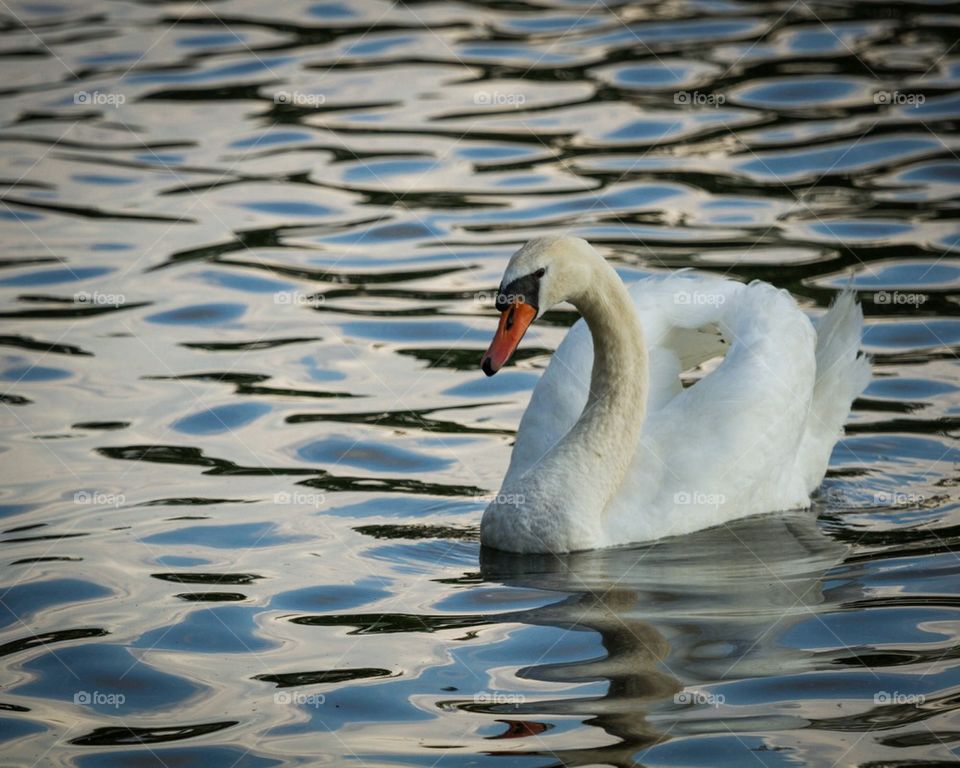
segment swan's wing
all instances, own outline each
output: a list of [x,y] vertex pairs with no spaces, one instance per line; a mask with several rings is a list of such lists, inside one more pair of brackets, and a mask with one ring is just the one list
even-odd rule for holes
[[[649,352],[650,386],[648,410],[659,409],[682,390],[679,373],[726,352],[728,345],[719,323],[720,309],[745,287],[741,284],[718,278],[697,276],[691,273],[652,276],[634,284],[628,289],[643,326]],[[584,321],[580,319],[572,327],[554,354],[549,365],[537,385],[521,421],[505,483],[521,475],[540,460],[577,420],[586,402],[593,360],[592,339]]]
[[713,371],[649,414],[631,469],[622,488],[608,510],[611,526],[628,528],[625,540],[639,540],[684,533],[752,513],[803,506],[808,502],[806,483],[797,461],[811,408],[816,374],[816,335],[811,323],[788,293],[764,283],[753,283],[732,292],[714,311],[713,320],[730,344],[723,362]]

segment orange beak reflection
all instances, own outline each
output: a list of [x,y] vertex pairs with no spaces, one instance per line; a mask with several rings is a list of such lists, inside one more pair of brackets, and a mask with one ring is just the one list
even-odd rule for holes
[[501,314],[498,329],[481,363],[482,369],[487,376],[492,376],[507,362],[519,344],[527,329],[537,315],[537,308],[520,300],[517,300],[509,305]]

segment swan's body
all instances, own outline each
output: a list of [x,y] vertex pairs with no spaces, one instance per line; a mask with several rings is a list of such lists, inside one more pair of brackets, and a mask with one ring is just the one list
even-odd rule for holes
[[[536,316],[560,301],[569,300],[582,314],[555,353],[524,414],[501,492],[484,513],[480,534],[484,545],[515,552],[563,552],[619,545],[694,531],[751,514],[806,507],[823,477],[853,400],[870,380],[869,363],[859,351],[863,315],[851,294],[843,294],[815,329],[788,293],[761,282],[745,285],[720,278],[681,274],[648,278],[627,289],[612,268],[584,241],[572,238],[535,239],[514,256],[506,272],[498,306],[512,317],[511,286],[524,288],[527,314]],[[532,316],[518,330],[506,319],[484,361],[484,370],[491,375],[502,363],[504,345],[514,349]],[[681,372],[726,352],[722,363],[690,388],[681,387]]]

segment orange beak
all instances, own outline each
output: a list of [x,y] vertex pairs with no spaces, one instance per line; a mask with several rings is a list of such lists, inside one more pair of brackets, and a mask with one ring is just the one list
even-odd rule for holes
[[537,315],[537,308],[518,299],[509,305],[501,314],[498,329],[481,363],[482,369],[487,376],[492,376],[507,362],[516,349],[529,326]]

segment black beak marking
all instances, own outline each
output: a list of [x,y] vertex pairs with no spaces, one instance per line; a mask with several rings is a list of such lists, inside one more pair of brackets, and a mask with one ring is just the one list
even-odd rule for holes
[[539,309],[539,300],[540,278],[534,273],[517,279],[505,286],[501,287],[496,300],[496,309],[501,312],[506,311],[518,298],[535,309]]

